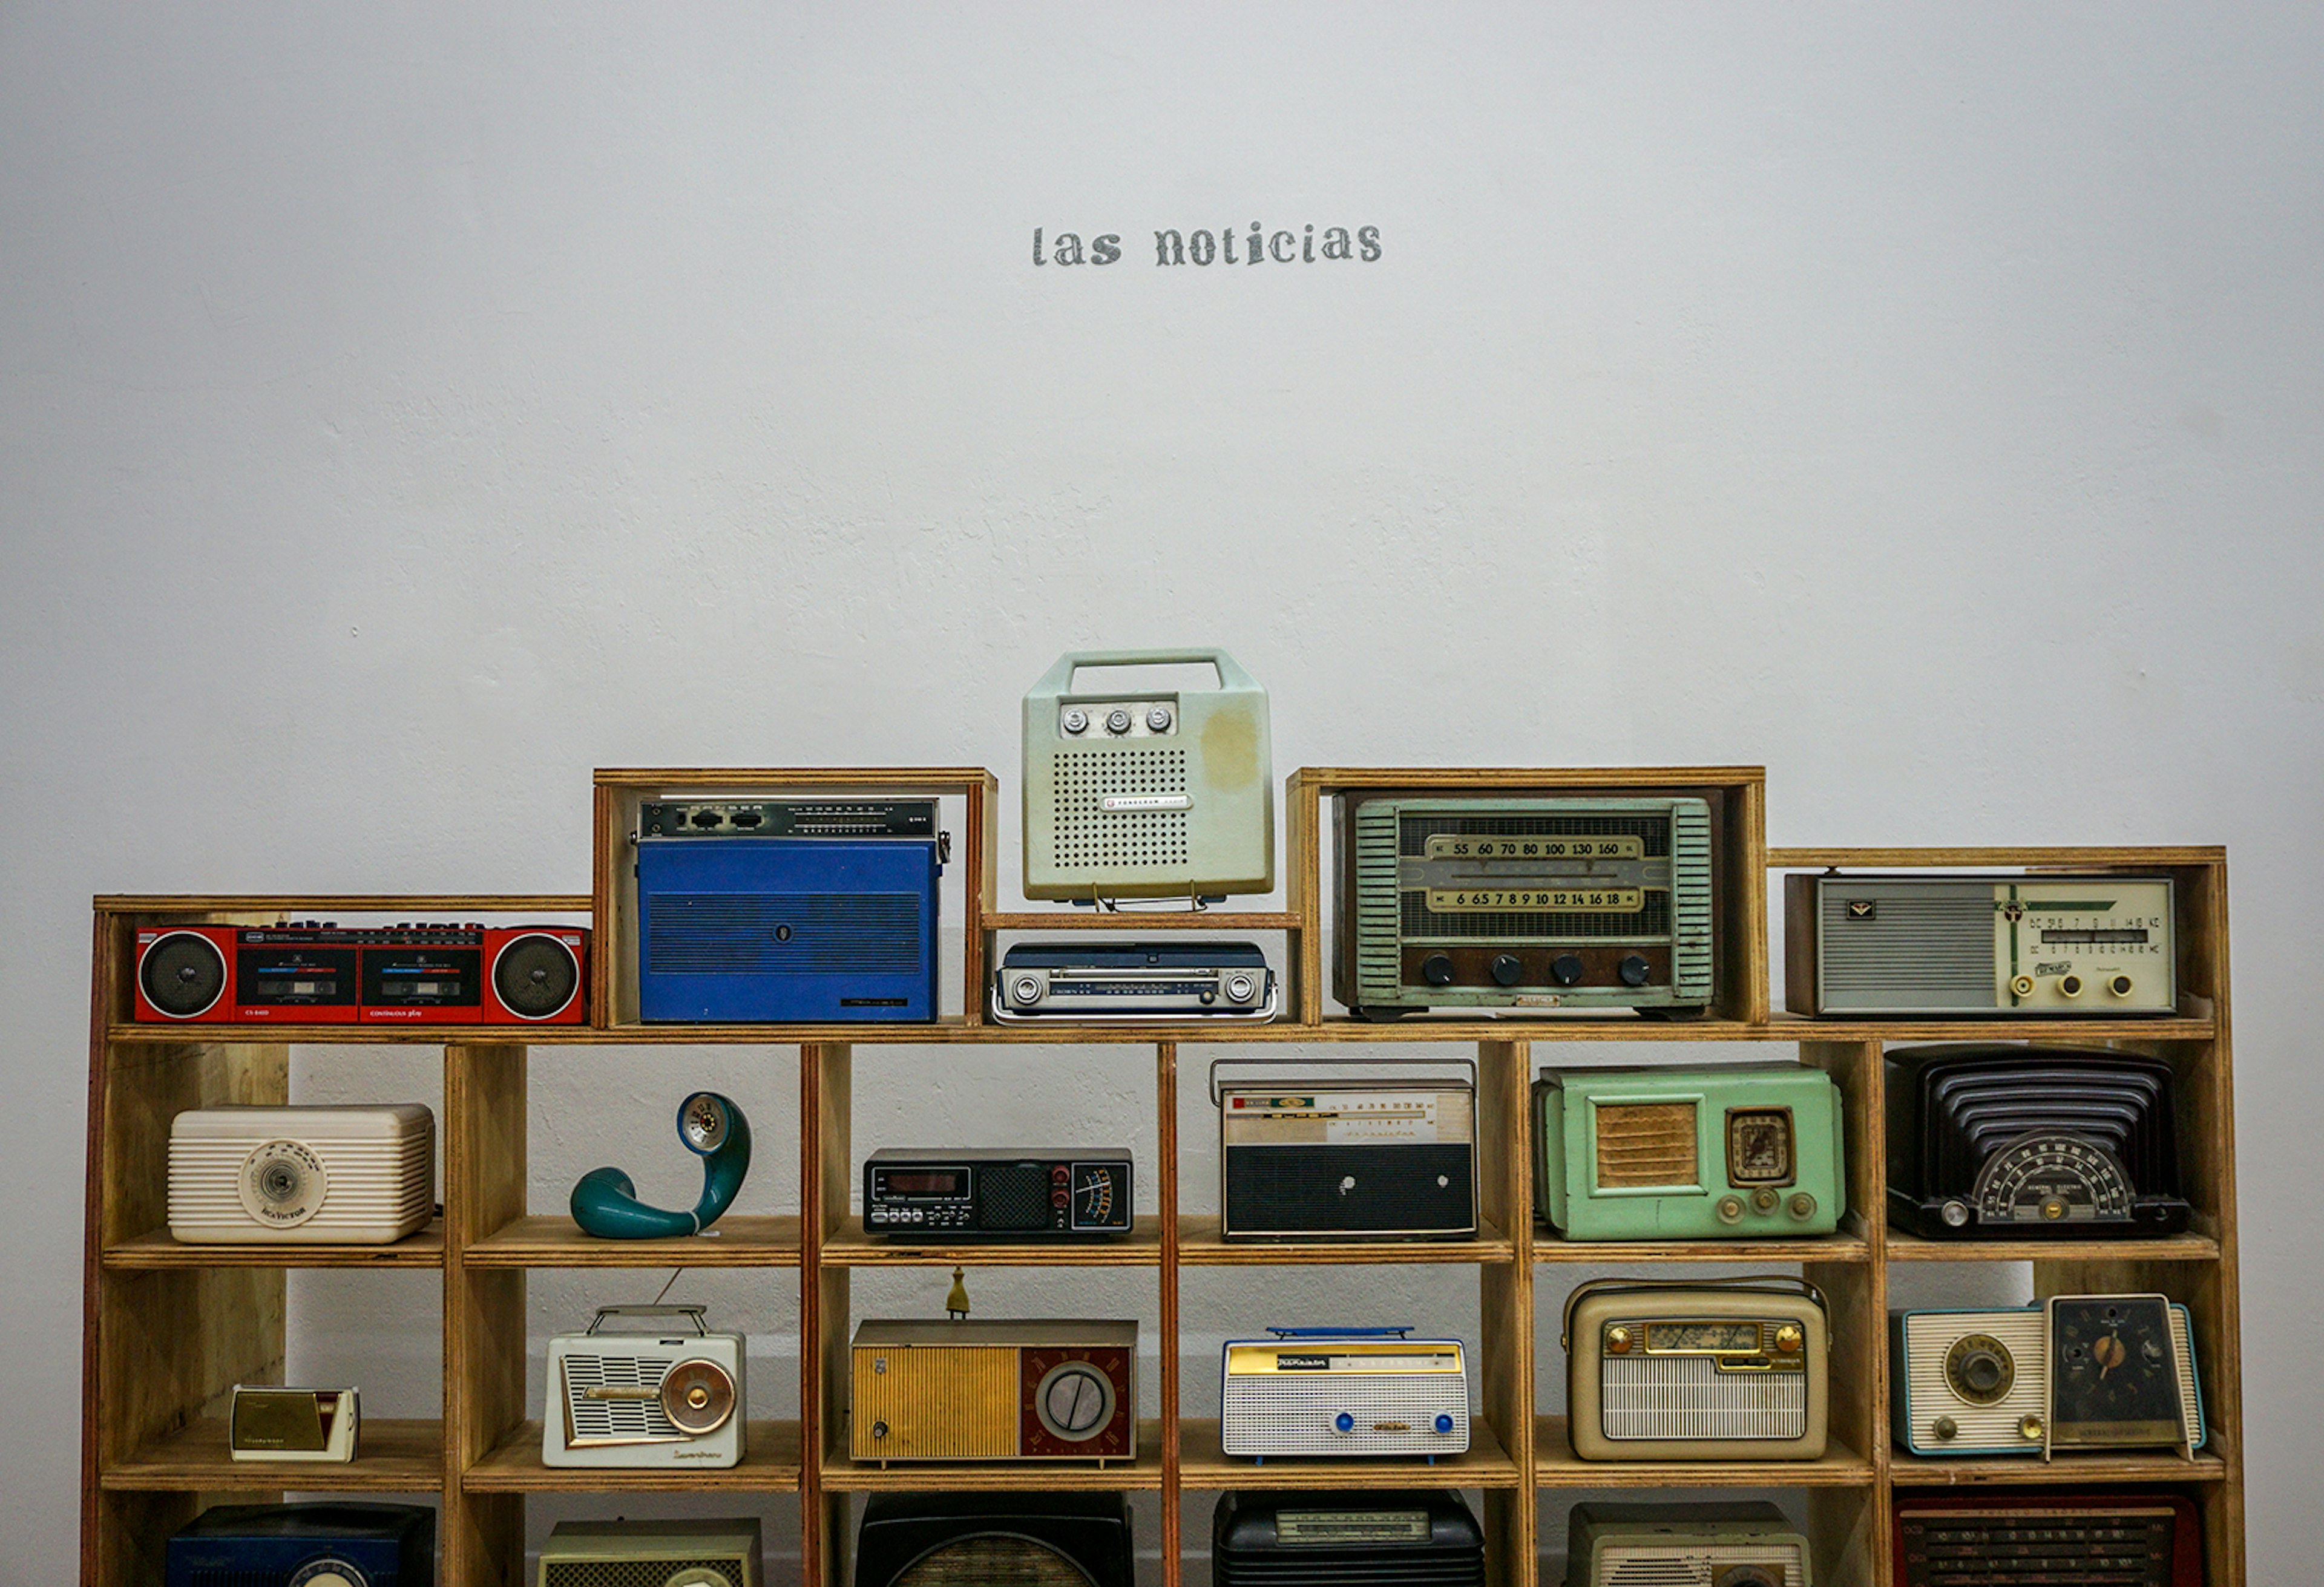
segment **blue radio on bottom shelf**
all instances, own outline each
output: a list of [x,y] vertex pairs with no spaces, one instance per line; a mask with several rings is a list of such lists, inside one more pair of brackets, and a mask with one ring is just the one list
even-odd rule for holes
[[937,1007],[936,930],[942,858],[939,840],[890,837],[862,839],[716,837],[640,838],[637,849],[640,1014],[647,1021],[718,1023],[932,1021]]

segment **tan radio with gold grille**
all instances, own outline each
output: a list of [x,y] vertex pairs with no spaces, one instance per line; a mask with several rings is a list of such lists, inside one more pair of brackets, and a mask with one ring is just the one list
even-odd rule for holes
[[1137,1398],[1135,1380],[1138,1326],[1134,1320],[865,1320],[853,1341],[850,1455],[875,1462],[977,1460],[1126,1461],[1136,1459]]

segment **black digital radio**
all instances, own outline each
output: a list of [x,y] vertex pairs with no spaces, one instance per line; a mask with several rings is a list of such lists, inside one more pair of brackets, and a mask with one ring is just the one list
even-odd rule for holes
[[863,1222],[867,1234],[911,1239],[935,1235],[991,1238],[1068,1238],[1128,1234],[1133,1227],[1132,1164],[1129,1150],[887,1149],[874,1152],[864,1161]]

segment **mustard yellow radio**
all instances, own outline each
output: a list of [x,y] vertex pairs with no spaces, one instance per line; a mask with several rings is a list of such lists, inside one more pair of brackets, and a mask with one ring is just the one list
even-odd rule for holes
[[1133,1320],[954,1320],[866,1321],[859,1326],[852,1348],[851,1456],[858,1461],[1129,1461],[1136,1459],[1138,1324]]

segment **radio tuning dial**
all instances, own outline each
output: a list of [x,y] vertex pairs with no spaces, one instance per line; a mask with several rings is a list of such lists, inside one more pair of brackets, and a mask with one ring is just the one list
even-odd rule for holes
[[1424,977],[1431,986],[1443,986],[1452,984],[1454,977],[1453,965],[1449,956],[1442,953],[1428,955],[1421,966]]
[[1012,985],[1012,995],[1018,1003],[1028,1004],[1037,1002],[1040,992],[1040,985],[1036,977],[1027,976],[1019,977]]
[[1628,1327],[1618,1326],[1609,1327],[1605,1335],[1604,1343],[1606,1350],[1610,1353],[1618,1354],[1627,1353],[1632,1348],[1633,1337]]
[[1523,968],[1521,961],[1516,955],[1505,954],[1497,955],[1491,961],[1489,968],[1493,979],[1502,986],[1516,986],[1522,977]]
[[1253,978],[1246,974],[1238,973],[1230,977],[1225,983],[1226,995],[1231,1002],[1242,1003],[1250,1001],[1255,993],[1256,987]]
[[1803,1332],[1797,1325],[1786,1324],[1777,1326],[1774,1335],[1774,1343],[1776,1353],[1784,1354],[1794,1354],[1799,1353],[1803,1344]]
[[1716,1205],[1716,1215],[1723,1222],[1730,1224],[1738,1222],[1744,1215],[1745,1204],[1740,1197],[1730,1194],[1721,1197]]
[[1562,986],[1572,986],[1581,980],[1584,972],[1584,964],[1578,955],[1570,952],[1558,955],[1552,961],[1550,968],[1552,977]]
[[1618,974],[1625,985],[1634,988],[1646,986],[1651,975],[1651,968],[1646,959],[1637,954],[1624,956],[1618,965]]

